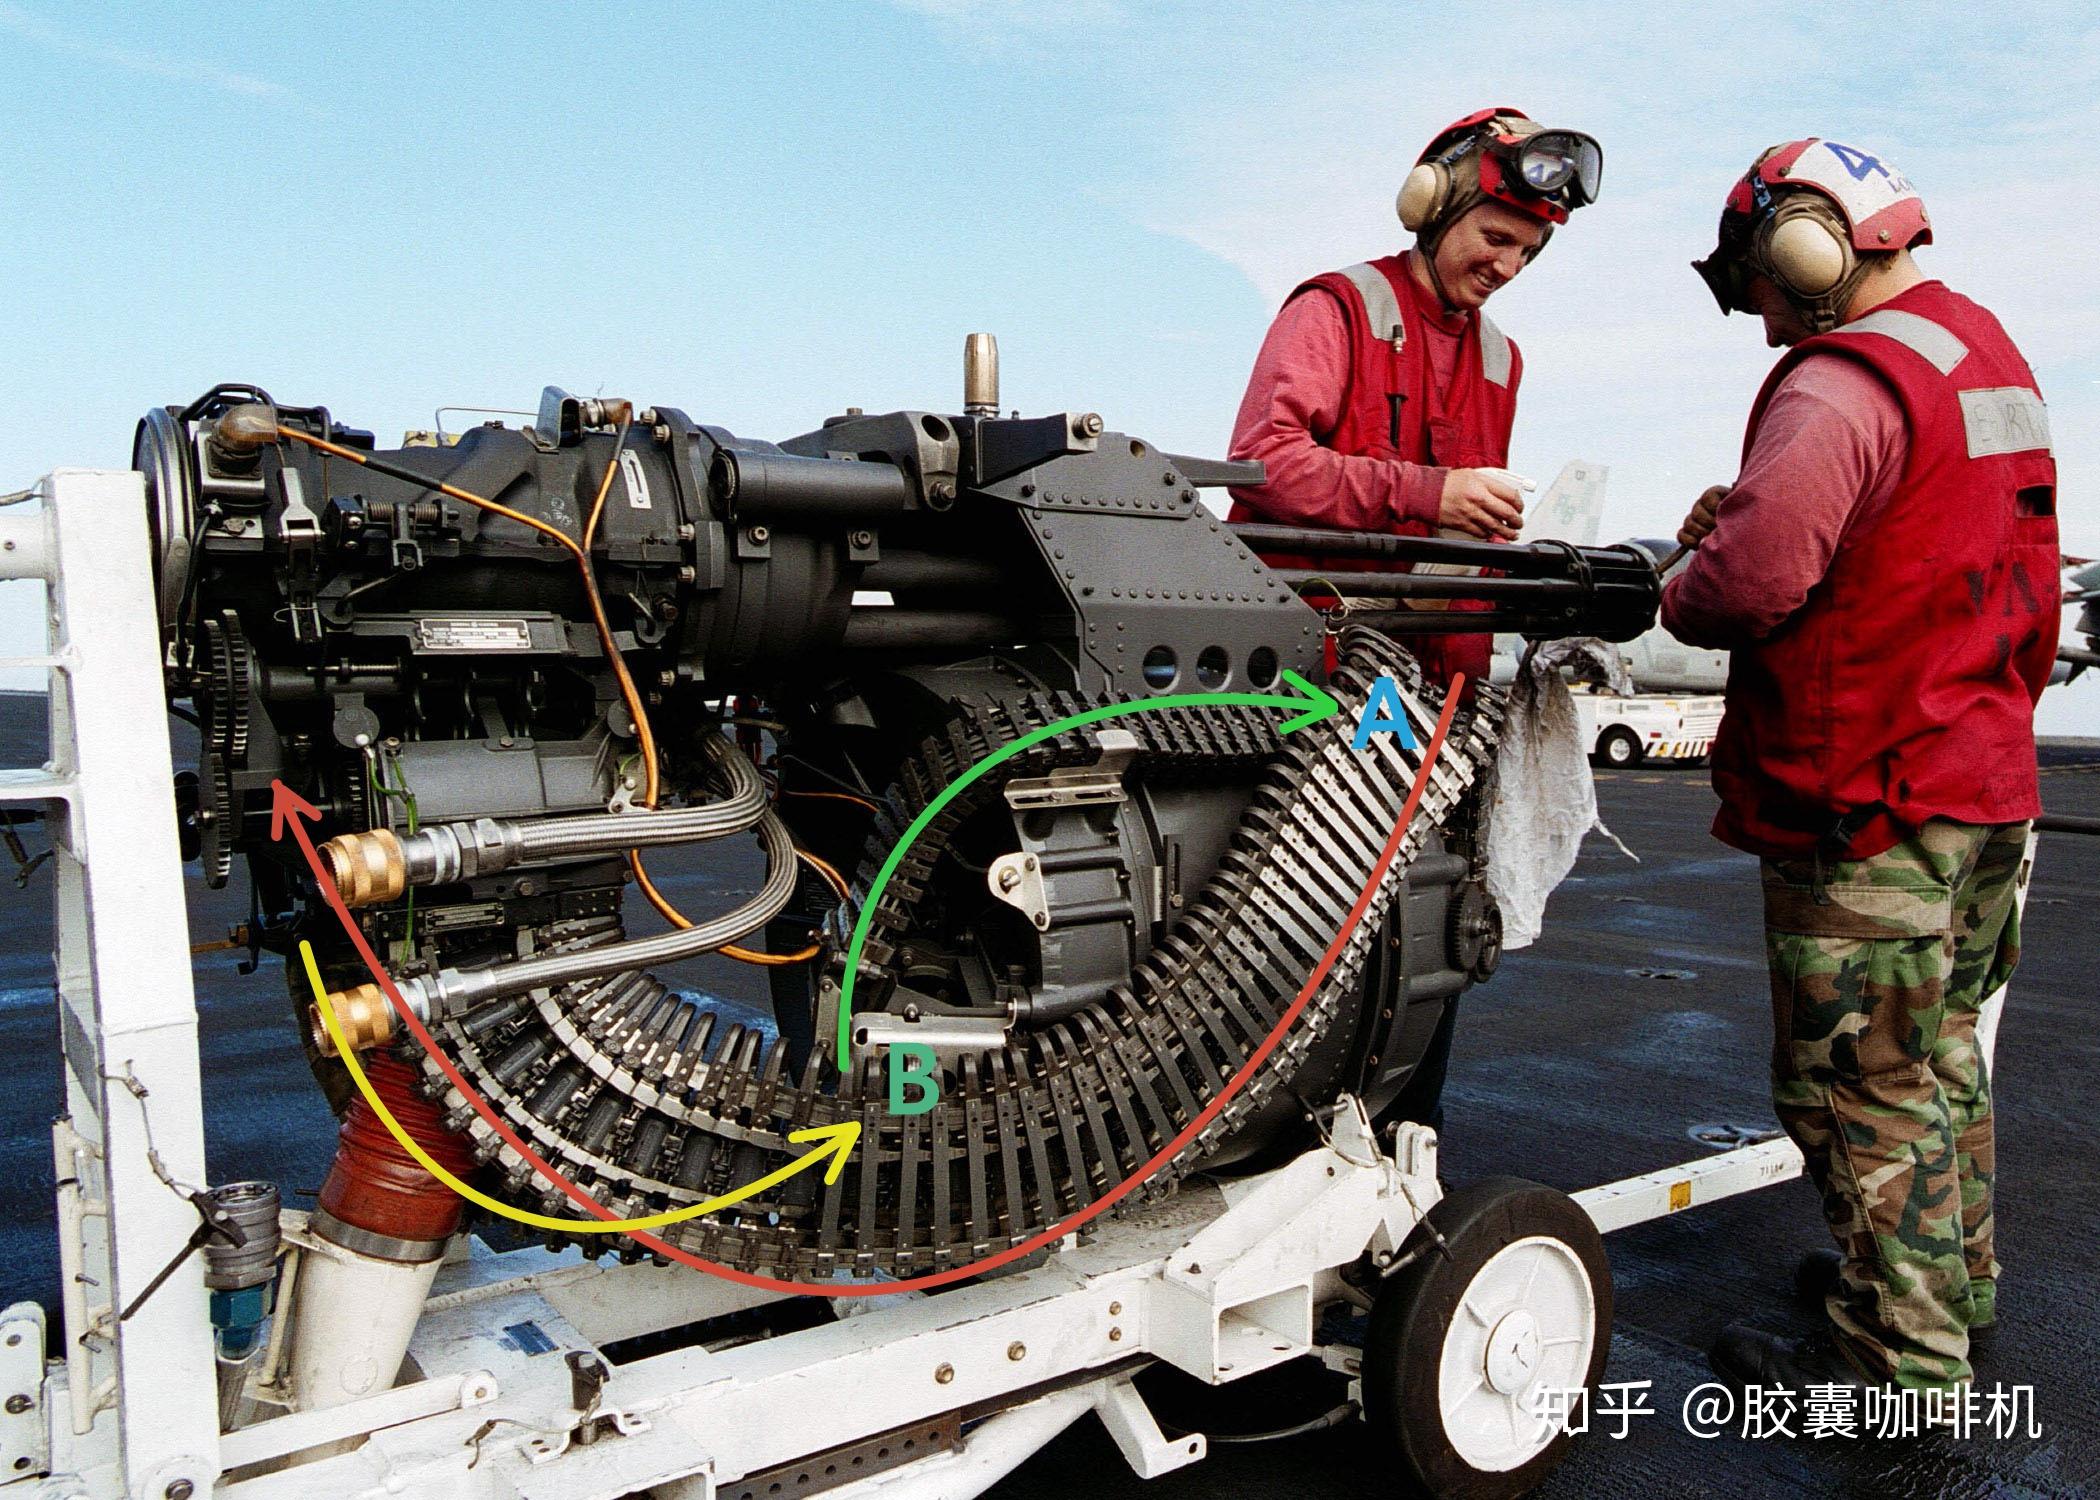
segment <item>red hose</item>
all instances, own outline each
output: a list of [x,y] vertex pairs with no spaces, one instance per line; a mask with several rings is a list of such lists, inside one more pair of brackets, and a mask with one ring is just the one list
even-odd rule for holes
[[[352,1102],[339,1129],[338,1152],[319,1195],[319,1207],[344,1224],[382,1236],[413,1242],[443,1242],[458,1229],[465,1201],[407,1153],[360,1093]],[[415,1070],[387,1053],[374,1051],[362,1059],[367,1077],[398,1123],[435,1160],[459,1177],[471,1174],[477,1166],[466,1138],[443,1128],[440,1108],[414,1091]]]

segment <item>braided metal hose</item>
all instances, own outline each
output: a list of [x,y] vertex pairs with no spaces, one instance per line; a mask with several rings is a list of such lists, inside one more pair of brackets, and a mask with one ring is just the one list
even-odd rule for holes
[[708,840],[738,833],[757,825],[769,809],[768,790],[754,765],[726,736],[709,735],[702,745],[724,790],[719,798],[696,806],[528,819],[484,818],[433,825],[405,835],[381,828],[341,835],[324,842],[319,852],[345,904],[357,908],[395,900],[408,887],[443,884],[498,872],[521,864],[581,858],[603,853]]
[[397,985],[403,999],[425,1020],[463,1014],[484,1003],[544,987],[568,984],[625,970],[674,963],[710,952],[764,926],[784,909],[794,894],[798,872],[794,846],[788,829],[771,810],[763,812],[756,825],[768,865],[766,880],[753,899],[721,916],[650,937],[542,955],[486,969],[443,969],[432,975],[404,979]]

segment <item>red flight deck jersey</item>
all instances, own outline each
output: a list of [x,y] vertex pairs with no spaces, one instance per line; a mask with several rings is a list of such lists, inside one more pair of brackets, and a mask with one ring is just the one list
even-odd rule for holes
[[[1263,461],[1269,476],[1262,486],[1234,487],[1230,520],[1434,536],[1444,476],[1450,467],[1505,467],[1523,361],[1516,347],[1483,313],[1449,315],[1411,273],[1405,256],[1390,256],[1310,279],[1293,292],[1264,342],[1235,426],[1229,456]],[[1492,651],[1491,635],[1414,637],[1408,642],[1430,676],[1442,682],[1457,670],[1484,681]],[[1381,566],[1364,560],[1270,554],[1273,566],[1365,571]],[[1480,609],[1485,605],[1452,600],[1452,610]]]
[[[1750,416],[1744,447],[1746,471],[1752,466],[1767,408],[1803,360],[1835,354],[1871,369],[1894,393],[1903,414],[1908,445],[1892,496],[1852,512],[1822,574],[1799,606],[1770,629],[1733,642],[1726,715],[1713,751],[1713,780],[1723,804],[1713,830],[1722,841],[1771,858],[1798,857],[1819,849],[1832,858],[1871,857],[1934,816],[1981,824],[2021,821],[2040,811],[2032,711],[2053,665],[2059,631],[2060,597],[2054,466],[2045,407],[2025,360],[1990,312],[1930,280],[1789,351],[1770,374]],[[1697,553],[1664,595],[1664,623],[1712,636],[1710,601],[1721,593],[1698,576],[1708,559]],[[1732,495],[1717,514],[1726,528]]]

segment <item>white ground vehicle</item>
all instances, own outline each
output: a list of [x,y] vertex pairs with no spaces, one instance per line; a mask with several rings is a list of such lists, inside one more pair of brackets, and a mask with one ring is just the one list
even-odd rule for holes
[[1723,700],[1717,696],[1675,697],[1648,695],[1621,697],[1607,693],[1577,691],[1575,699],[1586,742],[1596,763],[1613,767],[1635,766],[1649,759],[1701,759],[1709,753],[1721,719]]

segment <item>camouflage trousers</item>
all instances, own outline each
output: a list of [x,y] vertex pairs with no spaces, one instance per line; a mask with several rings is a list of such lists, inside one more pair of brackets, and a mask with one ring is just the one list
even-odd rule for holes
[[1980,826],[1935,819],[1885,853],[1855,861],[1766,860],[1763,872],[1767,951],[1775,1015],[1774,1100],[1779,1120],[1802,1153],[1846,1261],[1826,1307],[1841,1344],[1872,1376],[1911,1387],[1969,1380],[1968,1329],[1994,1321],[1997,1265],[1993,1250],[1992,1190],[1994,1157],[1990,1080],[1975,1038],[1979,1006],[2010,978],[2018,959],[2019,925],[2015,891],[2029,825]]

